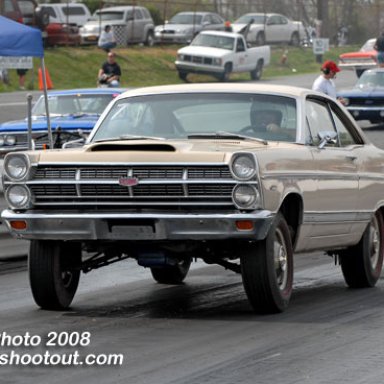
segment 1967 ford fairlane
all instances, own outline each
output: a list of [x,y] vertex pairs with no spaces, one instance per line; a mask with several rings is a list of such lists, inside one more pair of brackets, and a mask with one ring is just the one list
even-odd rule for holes
[[159,284],[179,284],[184,280],[194,258],[220,265],[241,275],[246,294],[254,310],[259,313],[281,312],[287,308],[292,293],[294,254],[306,251],[323,250],[338,260],[347,286],[359,288],[374,286],[381,275],[384,248],[384,152],[370,143],[343,106],[324,95],[306,89],[259,84],[188,84],[131,90],[117,97],[100,118],[83,147],[9,153],[4,160],[3,188],[9,208],[1,214],[13,236],[30,240],[29,271],[31,288],[36,304],[45,309],[63,309],[70,305],[77,289],[80,274],[125,258],[135,258],[139,265],[150,268],[153,277]]

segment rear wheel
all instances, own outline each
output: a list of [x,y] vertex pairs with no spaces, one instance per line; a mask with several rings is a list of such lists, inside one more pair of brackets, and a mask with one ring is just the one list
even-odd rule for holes
[[263,69],[263,64],[262,60],[259,60],[257,63],[256,68],[252,71],[250,73],[252,81],[253,80],[259,80],[261,77]]
[[353,288],[373,287],[376,283],[381,275],[384,252],[383,230],[384,232],[383,215],[379,210],[375,214],[365,231],[362,238],[358,244],[340,253],[340,261],[343,275],[347,285]]
[[44,309],[56,309],[54,310],[66,309],[70,305],[75,294],[79,283],[81,258],[81,248],[80,244],[72,243],[66,243],[58,241],[51,241],[33,240],[30,245],[29,258],[29,276],[32,293],[35,301],[37,305]]
[[276,218],[265,240],[248,245],[240,258],[242,279],[245,290],[249,301],[254,309],[256,313],[276,313],[284,311],[288,306],[292,291],[293,281],[293,252],[290,234],[288,226],[282,214],[278,213]]
[[158,283],[165,284],[180,284],[184,280],[187,275],[190,268],[191,263],[192,259],[188,258],[179,261],[174,265],[167,266],[161,267],[151,267],[151,272],[153,277]]

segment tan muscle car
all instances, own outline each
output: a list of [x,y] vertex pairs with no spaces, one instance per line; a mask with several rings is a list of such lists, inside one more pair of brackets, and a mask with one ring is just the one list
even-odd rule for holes
[[63,309],[70,305],[77,289],[80,274],[125,258],[135,258],[140,266],[149,267],[153,277],[158,283],[179,284],[184,280],[194,258],[220,265],[241,275],[246,294],[254,310],[259,313],[281,312],[288,307],[293,285],[293,256],[301,252],[321,250],[338,259],[347,285],[351,287],[373,287],[380,277],[384,250],[384,152],[369,142],[345,108],[336,101],[308,89],[260,84],[223,84],[191,84],[135,89],[122,94],[105,110],[83,147],[7,154],[4,161],[3,186],[8,209],[2,212],[2,218],[15,238],[30,239],[29,273],[32,292],[37,305],[46,309]]

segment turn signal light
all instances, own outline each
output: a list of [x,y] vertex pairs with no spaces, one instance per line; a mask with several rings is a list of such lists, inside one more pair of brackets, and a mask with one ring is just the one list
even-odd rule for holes
[[254,229],[254,226],[252,221],[248,220],[243,220],[245,221],[236,221],[236,226],[238,230],[245,231],[250,231]]
[[24,221],[20,220],[18,221],[10,221],[10,225],[12,229],[19,230],[25,230],[27,227],[27,223]]

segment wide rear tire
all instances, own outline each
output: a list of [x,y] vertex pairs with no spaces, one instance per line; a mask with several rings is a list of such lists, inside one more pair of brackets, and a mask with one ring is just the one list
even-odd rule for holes
[[259,80],[261,78],[263,70],[263,61],[261,60],[260,59],[257,63],[256,68],[252,71],[250,73],[252,81],[253,80]]
[[56,310],[61,310],[69,307],[77,290],[80,275],[81,255],[81,248],[80,244],[55,241],[32,240],[30,244],[29,259],[29,276],[32,293],[36,304],[43,309]]
[[292,291],[293,281],[293,254],[292,245],[289,228],[282,214],[278,213],[265,240],[250,244],[245,249],[240,259],[243,284],[249,301],[256,313],[262,314],[283,312],[288,306]]
[[345,281],[349,287],[356,288],[373,287],[380,277],[382,269],[384,253],[384,241],[383,237],[384,225],[383,216],[381,212],[377,211],[365,231],[362,238],[358,244],[340,253],[340,263]]

